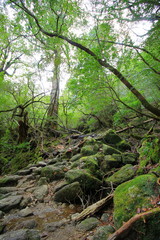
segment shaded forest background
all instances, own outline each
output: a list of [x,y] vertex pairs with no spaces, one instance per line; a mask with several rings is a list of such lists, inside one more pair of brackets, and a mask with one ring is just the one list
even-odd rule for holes
[[[133,139],[142,140],[148,133],[152,133],[153,126],[158,126],[160,118],[160,103],[159,99],[160,93],[160,57],[160,28],[159,1],[98,1],[92,0],[88,1],[68,0],[45,1],[27,0],[10,0],[1,2],[0,11],[0,96],[0,161],[1,173],[13,172],[25,166],[30,162],[37,161],[45,157],[53,139],[74,133],[81,133],[86,134],[106,129],[112,128],[118,131],[128,128]],[[156,139],[146,141],[143,154],[150,152],[153,156],[160,141]],[[147,122],[151,123],[148,130],[144,125],[143,132],[130,132],[133,127]],[[140,26],[146,29],[142,33],[135,30]],[[61,91],[65,81],[67,81],[65,88]]]

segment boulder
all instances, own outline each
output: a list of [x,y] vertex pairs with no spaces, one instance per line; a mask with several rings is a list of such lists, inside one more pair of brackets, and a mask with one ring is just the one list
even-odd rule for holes
[[13,175],[9,176],[8,176],[1,178],[0,179],[0,187],[9,186],[13,186],[17,185],[19,179],[21,179],[21,176],[15,175],[11,176]]
[[129,150],[130,152],[131,148],[131,145],[127,142],[124,140],[121,141],[116,144],[116,148],[117,148],[121,151],[123,152]]
[[103,148],[103,153],[106,155],[119,154],[121,154],[121,152],[115,148],[105,144],[103,144],[102,150]]
[[36,188],[33,193],[33,194],[38,201],[43,201],[45,196],[48,194],[48,186],[47,185],[44,185],[40,186],[36,187]]
[[78,160],[73,163],[71,167],[71,168],[79,166],[78,167],[78,168],[83,169],[89,170],[87,171],[94,174],[96,174],[97,170],[99,169],[98,162],[96,155],[91,155],[93,156],[88,156],[82,157]]
[[37,230],[21,229],[22,230],[11,231],[4,234],[0,235],[0,240],[40,240],[41,238],[39,232]]
[[19,216],[23,217],[27,217],[33,215],[33,211],[29,208],[27,207],[23,209],[19,212]]
[[106,225],[108,226],[104,226],[98,227],[93,237],[93,240],[107,240],[109,235],[115,231],[113,227],[110,225]]
[[99,148],[97,144],[88,145],[88,144],[84,146],[81,148],[81,153],[83,156],[87,156],[96,154],[98,150],[98,148]]
[[72,162],[79,160],[82,156],[82,154],[79,154],[79,153],[75,155],[69,160]]
[[61,179],[65,176],[64,175],[63,167],[55,167],[54,165],[50,165],[48,166],[47,166],[41,169],[41,173],[40,173],[42,177],[46,177],[48,181],[51,181]]
[[89,231],[97,227],[100,222],[97,218],[91,217],[89,218],[88,218],[84,220],[80,223],[77,225],[77,229],[81,231]]
[[132,179],[135,175],[137,169],[136,167],[131,165],[132,164],[128,164],[124,166],[119,170],[111,176],[105,179],[105,181],[108,185],[108,183],[112,183],[112,184],[117,186],[118,185],[122,183],[127,181],[128,180]]
[[113,144],[113,145],[117,144],[122,141],[121,137],[116,134],[115,131],[114,131],[111,129],[108,130],[100,135],[98,138],[98,139],[102,139],[103,142],[109,144]]
[[20,195],[16,195],[18,196],[10,196],[1,200],[0,201],[0,210],[6,212],[10,211],[11,209],[19,207],[21,201],[23,197]]
[[55,201],[60,202],[71,202],[73,203],[80,199],[80,198],[82,195],[82,190],[80,186],[79,182],[74,182],[65,186],[55,193],[54,198]]
[[82,190],[86,192],[95,190],[100,188],[100,187],[102,183],[99,179],[93,176],[85,170],[77,169],[73,170],[69,170],[65,175],[65,178],[69,184],[70,183],[77,182],[77,180],[82,188]]
[[138,157],[137,154],[133,153],[123,153],[122,156],[122,162],[125,164],[135,164],[137,160]]
[[105,172],[113,168],[117,168],[122,166],[123,165],[122,161],[122,157],[121,154],[111,154],[113,155],[108,155],[104,156],[104,158],[101,163],[100,166],[101,170],[103,170]]
[[[157,182],[157,178],[155,175],[149,174],[145,174],[147,175],[142,175],[135,178],[127,182],[123,183],[116,188],[114,195],[114,219],[115,227],[118,228],[122,226],[123,222],[127,221],[137,213],[141,212],[144,208],[146,212],[148,208],[154,208],[156,204],[156,198],[157,200],[160,193],[160,188],[158,183]],[[136,228],[136,230],[139,234],[142,233],[141,239],[149,240],[153,239],[157,239],[156,237],[159,230],[160,233],[160,225],[156,223],[159,221],[159,216],[152,216],[148,222],[142,222],[140,227],[139,224]],[[149,238],[151,234],[152,232],[152,238]],[[150,227],[150,231],[148,230]]]

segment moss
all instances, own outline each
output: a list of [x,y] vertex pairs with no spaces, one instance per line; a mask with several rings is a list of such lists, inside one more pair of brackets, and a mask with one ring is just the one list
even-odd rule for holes
[[118,229],[122,224],[122,223],[128,220],[134,215],[135,215],[138,208],[148,207],[152,207],[151,201],[151,197],[159,195],[160,191],[159,187],[157,183],[157,179],[154,175],[146,174],[148,175],[143,175],[139,176],[134,179],[127,182],[123,183],[116,188],[114,196],[114,219],[115,225]]
[[103,153],[106,155],[119,154],[120,154],[122,153],[118,150],[117,149],[105,144],[103,144]]
[[124,140],[121,141],[116,144],[116,147],[121,151],[131,150],[131,145]]
[[85,170],[77,169],[73,170],[69,170],[65,175],[65,179],[66,179],[68,183],[79,182],[81,187],[82,187],[83,190],[87,192],[91,190],[91,191],[96,189],[100,189],[99,188],[101,185],[102,184],[100,180],[93,176]]
[[40,173],[42,177],[46,177],[47,181],[51,181],[63,178],[65,174],[64,173],[63,169],[59,167],[49,166],[47,166],[41,169],[41,173]]
[[103,141],[106,143],[112,144],[116,144],[122,141],[123,140],[119,137],[121,136],[119,136],[111,129],[109,129],[109,130],[103,133],[101,137],[102,137]]
[[83,156],[87,156],[96,154],[98,150],[98,148],[99,148],[97,144],[93,145],[95,144],[91,145],[86,145],[81,148],[81,152]]
[[106,184],[107,183],[112,182],[114,185],[118,185],[134,177],[136,170],[131,164],[126,164],[128,165],[123,166],[120,170],[115,173],[110,177],[105,179]]

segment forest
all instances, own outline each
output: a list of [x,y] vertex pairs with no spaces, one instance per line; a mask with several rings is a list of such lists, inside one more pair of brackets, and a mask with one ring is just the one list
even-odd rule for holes
[[160,204],[160,50],[160,4],[158,0],[51,0],[1,0],[0,5],[0,134],[0,240],[27,240],[46,239],[67,240],[71,239],[92,240],[133,240],[160,240]]

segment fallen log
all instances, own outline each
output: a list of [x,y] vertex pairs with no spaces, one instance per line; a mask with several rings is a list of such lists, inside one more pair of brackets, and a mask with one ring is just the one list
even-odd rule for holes
[[106,203],[107,203],[111,200],[113,199],[113,194],[111,194],[106,197],[91,205],[85,209],[80,213],[78,214],[79,215],[74,217],[74,214],[71,218],[71,220],[77,222],[91,215],[92,215],[97,212],[103,207],[104,207]]
[[115,240],[124,239],[124,237],[126,237],[130,231],[133,225],[136,221],[141,220],[145,222],[147,219],[149,217],[155,214],[156,213],[160,213],[160,207],[156,207],[158,208],[155,208],[146,212],[145,212],[138,214],[137,214],[130,219],[121,226],[123,227],[121,227],[115,232],[110,236],[109,237],[107,240]]

